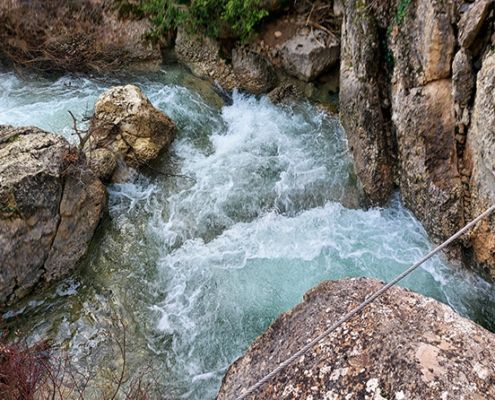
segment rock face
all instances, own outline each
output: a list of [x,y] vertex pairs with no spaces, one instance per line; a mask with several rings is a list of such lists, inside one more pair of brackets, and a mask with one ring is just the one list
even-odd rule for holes
[[[362,1],[349,1],[345,3],[342,39],[340,112],[355,160],[357,173],[371,201],[380,204],[386,201],[395,184],[398,188],[406,204],[422,222],[435,241],[443,241],[495,200],[486,166],[495,144],[488,138],[492,136],[491,119],[493,112],[491,72],[493,65],[491,58],[495,41],[493,19],[494,2],[490,0],[477,0],[473,2],[416,0],[408,2],[389,0],[371,3],[369,7],[362,7]],[[484,222],[463,246],[473,249],[474,258],[489,275],[495,277],[495,240],[490,223]]]
[[[484,59],[482,67],[478,74],[475,104],[472,113],[472,121],[467,138],[466,165],[471,166],[471,177],[469,182],[470,206],[466,212],[469,217],[477,215],[495,203],[495,99],[494,95],[495,81],[495,54],[493,53]],[[488,273],[495,279],[495,219],[492,215],[491,218],[479,224],[476,230],[472,235],[471,240],[476,260],[487,268]]]
[[61,137],[47,133],[36,128],[15,128],[8,126],[0,126],[0,217],[0,305],[21,298],[39,283],[52,281],[69,273],[87,250],[89,243],[98,224],[105,204],[106,194],[104,186],[75,154],[70,151],[68,143]]
[[379,28],[375,22],[375,17],[369,12],[368,8],[359,7],[359,0],[352,0],[345,3],[345,15],[342,28],[342,48],[340,74],[340,112],[343,125],[347,133],[350,147],[354,157],[356,171],[363,185],[363,189],[373,204],[379,204],[385,202],[389,197],[393,188],[393,145],[391,137],[389,116],[390,112],[388,98],[385,93],[386,85],[386,75],[383,69],[385,61],[380,55],[380,45]]
[[95,111],[91,123],[90,131],[91,136],[85,147],[85,151],[91,167],[95,174],[104,180],[110,179],[114,173],[120,160],[130,167],[137,168],[144,165],[157,157],[159,153],[171,143],[175,135],[176,125],[163,113],[155,108],[138,87],[133,85],[125,85],[111,88],[100,96],[95,106]]
[[[495,398],[495,369],[495,335],[457,314],[448,306],[405,289],[395,287],[304,355],[259,389],[250,399],[473,399]],[[290,311],[280,316],[263,335],[257,338],[244,355],[228,369],[218,396],[219,400],[235,399],[247,387],[251,385],[304,345],[309,338],[314,338],[345,313],[383,285],[375,280],[363,278],[324,282],[306,294],[303,302]]]

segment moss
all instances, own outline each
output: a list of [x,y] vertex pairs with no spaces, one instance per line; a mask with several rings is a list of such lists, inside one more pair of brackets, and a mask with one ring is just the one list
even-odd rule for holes
[[15,135],[11,137],[7,140],[7,143],[13,143],[19,140],[20,136],[18,133],[17,135]]
[[394,18],[394,23],[399,26],[401,25],[405,18],[407,14],[410,5],[412,1],[413,0],[399,0],[397,6],[396,12]]

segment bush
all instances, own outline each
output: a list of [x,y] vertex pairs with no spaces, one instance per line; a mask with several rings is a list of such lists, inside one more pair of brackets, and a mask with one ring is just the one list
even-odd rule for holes
[[149,18],[155,28],[150,34],[151,38],[158,39],[170,30],[183,26],[189,31],[201,30],[210,36],[218,37],[223,29],[228,29],[238,38],[245,40],[249,38],[260,21],[268,15],[268,11],[262,8],[259,0],[142,0],[138,3],[133,3],[129,0],[119,0],[118,8],[125,13],[132,13],[136,15],[144,15]]

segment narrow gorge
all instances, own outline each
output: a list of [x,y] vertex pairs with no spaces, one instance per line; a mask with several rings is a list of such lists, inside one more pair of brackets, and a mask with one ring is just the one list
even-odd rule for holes
[[[0,373],[22,379],[23,374],[10,371],[17,350],[27,366],[25,354],[51,354],[52,368],[38,376],[59,389],[53,398],[114,399],[233,399],[325,328],[495,202],[495,102],[494,1],[421,0],[281,2],[277,1],[241,2],[224,10],[219,28],[213,20],[202,26],[198,8],[211,14],[211,3],[186,2],[191,14],[172,14],[179,20],[196,17],[200,22],[196,29],[175,25],[156,31],[157,19],[172,3],[158,1],[160,14],[147,2],[103,0],[36,2],[9,0],[0,6],[0,207]],[[490,216],[441,254],[432,258],[395,288],[248,398],[255,399],[495,399],[495,216]],[[0,375],[0,394],[10,400],[14,391]],[[33,399],[44,399],[51,390],[41,385]],[[244,30],[247,16],[257,18],[248,36]]]

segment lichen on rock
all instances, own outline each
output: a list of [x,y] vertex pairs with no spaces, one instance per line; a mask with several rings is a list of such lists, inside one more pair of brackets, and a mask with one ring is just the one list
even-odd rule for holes
[[[447,398],[472,400],[494,398],[495,362],[495,335],[460,316],[446,305],[399,287],[394,287],[385,294],[320,342],[264,385],[247,399],[438,399]],[[248,349],[245,354],[231,365],[225,376],[217,400],[235,399],[245,390],[316,336],[382,286],[381,282],[366,277],[323,282],[305,294],[303,302],[277,319]]]
[[170,144],[175,136],[176,127],[174,122],[162,112],[155,108],[139,87],[132,85],[114,87],[102,94],[97,101],[89,132],[90,137],[84,149],[91,168],[102,180],[110,180],[119,165],[119,160],[123,161],[129,167],[138,168],[148,163],[157,157],[160,152]]

